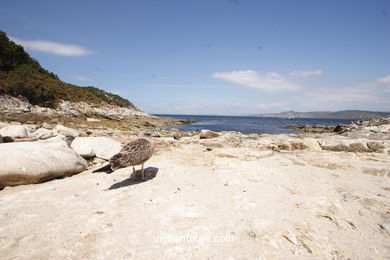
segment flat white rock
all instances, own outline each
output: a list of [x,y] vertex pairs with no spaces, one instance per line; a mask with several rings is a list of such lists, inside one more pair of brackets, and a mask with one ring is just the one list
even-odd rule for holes
[[87,162],[71,149],[67,147],[62,143],[26,142],[21,142],[19,143],[5,143],[1,144],[0,155],[0,160],[2,163],[0,169],[0,188],[7,186],[14,186],[18,185],[38,183],[59,177],[66,176],[78,173],[87,169]]
[[121,147],[121,143],[110,138],[104,137],[77,137],[72,142],[71,146],[77,153],[83,157],[91,157],[95,156],[107,160],[120,151]]

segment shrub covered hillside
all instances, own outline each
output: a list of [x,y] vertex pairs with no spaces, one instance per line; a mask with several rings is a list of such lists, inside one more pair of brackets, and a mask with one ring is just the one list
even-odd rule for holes
[[23,47],[9,40],[4,32],[0,31],[0,94],[6,94],[17,97],[22,96],[28,99],[31,104],[46,107],[55,108],[61,99],[74,102],[81,101],[96,104],[102,104],[106,103],[138,110],[131,102],[119,96],[94,87],[81,87],[66,83],[60,80],[57,75],[48,71],[41,67],[37,60],[32,58],[24,51]]

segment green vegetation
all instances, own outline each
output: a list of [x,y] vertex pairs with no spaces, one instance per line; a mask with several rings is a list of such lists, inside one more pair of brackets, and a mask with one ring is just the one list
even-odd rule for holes
[[17,97],[24,97],[32,104],[47,107],[55,108],[61,100],[65,100],[74,102],[83,101],[97,105],[106,103],[138,110],[131,102],[119,96],[94,87],[81,87],[66,83],[60,80],[57,75],[48,71],[41,67],[38,61],[32,58],[24,51],[23,47],[9,40],[5,33],[0,30],[0,95],[6,94]]
[[127,107],[138,110],[131,102],[126,99],[123,98],[118,95],[110,93],[92,86],[87,86],[89,87],[81,87],[82,89],[87,91],[98,97],[107,103],[117,105],[121,107]]

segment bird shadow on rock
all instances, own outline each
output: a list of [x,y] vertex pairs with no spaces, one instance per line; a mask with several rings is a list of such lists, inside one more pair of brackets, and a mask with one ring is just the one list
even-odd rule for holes
[[125,187],[141,183],[148,181],[156,177],[157,174],[159,169],[155,167],[149,167],[144,169],[144,175],[145,179],[141,180],[142,171],[141,170],[137,170],[133,173],[131,174],[130,178],[124,180],[116,183],[112,185],[107,189],[109,190],[116,189]]
[[109,163],[104,165],[103,166],[92,171],[92,173],[101,172],[103,172],[108,173],[108,174],[113,172],[111,168],[111,166]]

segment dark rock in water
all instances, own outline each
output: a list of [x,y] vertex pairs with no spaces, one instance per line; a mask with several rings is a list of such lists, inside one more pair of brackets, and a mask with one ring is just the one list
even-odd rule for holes
[[343,125],[338,124],[338,126],[337,124],[335,128],[334,128],[333,132],[338,133],[344,132],[345,130],[345,126]]

